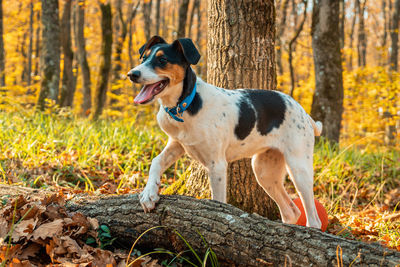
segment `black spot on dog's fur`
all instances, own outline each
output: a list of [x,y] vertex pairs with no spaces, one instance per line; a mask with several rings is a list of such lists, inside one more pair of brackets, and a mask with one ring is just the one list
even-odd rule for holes
[[[253,107],[256,113],[257,131],[262,135],[266,135],[275,128],[279,128],[284,120],[286,109],[285,101],[278,92],[270,90],[242,90],[243,96],[239,105],[240,114],[239,115],[239,122],[235,129],[235,134],[241,139],[244,139],[251,131],[251,129],[254,125],[254,114]],[[240,136],[236,133],[243,127],[245,128],[239,132],[243,133]],[[249,98],[253,108],[245,101]],[[247,135],[243,134],[247,132]]]
[[239,118],[238,123],[235,127],[234,132],[237,138],[241,140],[245,139],[250,133],[253,128],[254,128],[256,120],[256,116],[254,111],[253,109],[248,102],[244,99],[241,100],[239,104]]

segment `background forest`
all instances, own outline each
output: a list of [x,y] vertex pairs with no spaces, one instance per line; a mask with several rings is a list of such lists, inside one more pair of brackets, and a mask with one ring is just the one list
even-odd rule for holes
[[[199,64],[193,67],[197,75],[207,81],[207,53],[212,48],[207,46],[207,1],[193,0],[86,0],[0,0],[0,118],[0,176],[3,183],[60,190],[71,193],[90,192],[127,194],[139,191],[145,183],[152,158],[160,152],[167,139],[156,125],[155,116],[159,106],[135,106],[132,101],[141,89],[127,80],[126,73],[139,63],[139,49],[152,35],[160,35],[169,42],[182,37],[189,37],[194,41],[202,56]],[[337,133],[328,130],[318,142],[315,155],[315,194],[328,210],[330,221],[328,232],[348,238],[379,243],[400,251],[400,146],[400,81],[398,49],[400,6],[400,0],[338,0],[341,61],[343,80],[343,103],[336,107],[344,113],[335,122],[342,126]],[[316,56],[313,50],[313,11],[317,0],[276,0],[275,43],[276,89],[291,95],[311,114],[315,89],[315,65]],[[190,159],[183,158],[167,171],[162,178],[162,190],[190,175]],[[325,99],[335,99],[341,92],[331,92]],[[287,187],[295,197],[293,186],[287,182]]]
[[[344,90],[344,110],[341,133],[341,144],[349,144],[364,137],[376,144],[388,144],[398,138],[398,99],[399,88],[398,75],[398,3],[394,1],[368,1],[340,1],[340,24]],[[107,99],[98,104],[105,107],[105,116],[122,116],[132,108],[132,98],[139,88],[133,87],[126,77],[127,71],[138,63],[138,48],[153,35],[159,35],[170,41],[182,37],[191,37],[200,49],[202,59],[196,69],[197,74],[205,79],[207,75],[207,15],[206,1],[163,1],[159,0],[143,1],[120,1],[112,2],[110,15],[112,30],[110,77],[106,82]],[[60,66],[59,91],[53,104],[72,107],[73,113],[88,115],[94,110],[96,89],[104,75],[100,75],[102,28],[100,3],[95,1],[60,2],[59,9],[60,28],[55,30],[60,32],[61,39],[53,46],[60,46]],[[20,105],[30,109],[38,102],[41,80],[39,63],[42,50],[41,39],[41,1],[4,1],[4,0],[3,28],[4,50],[0,53],[6,57],[0,60],[0,68],[5,69],[2,73],[7,89],[3,91],[4,103],[10,103],[16,108]],[[277,89],[293,96],[310,113],[315,83],[311,38],[312,1],[281,0],[276,2],[276,56],[278,79]]]

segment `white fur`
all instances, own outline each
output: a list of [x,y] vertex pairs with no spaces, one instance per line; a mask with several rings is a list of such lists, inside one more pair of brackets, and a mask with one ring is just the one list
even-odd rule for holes
[[[287,95],[280,93],[285,101],[286,107],[285,119],[278,129],[274,129],[266,135],[261,135],[255,127],[244,140],[239,140],[235,135],[234,130],[239,118],[238,101],[244,95],[238,90],[227,90],[208,84],[197,78],[197,91],[202,100],[202,107],[197,114],[191,116],[186,111],[183,115],[184,122],[178,122],[171,118],[161,106],[156,118],[161,128],[169,137],[168,144],[161,153],[153,159],[147,184],[140,196],[140,200],[145,212],[152,210],[159,199],[158,194],[158,189],[160,185],[160,177],[166,169],[185,153],[202,163],[209,172],[212,191],[212,199],[226,203],[226,196],[227,176],[226,171],[228,162],[244,158],[252,158],[252,166],[258,182],[264,189],[278,204],[284,223],[295,223],[301,213],[290,198],[283,186],[284,178],[288,172],[304,204],[307,218],[307,226],[320,228],[321,224],[314,204],[313,187],[313,158],[314,136],[319,134],[322,129],[322,124],[316,124],[300,105]],[[162,105],[171,107],[175,105],[183,84],[179,84],[177,88],[167,88],[156,97]],[[168,93],[170,89],[174,92],[172,98]]]

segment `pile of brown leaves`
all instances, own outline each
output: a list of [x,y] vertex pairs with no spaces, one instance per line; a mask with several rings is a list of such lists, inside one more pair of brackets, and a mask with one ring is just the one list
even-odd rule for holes
[[[93,247],[86,244],[88,238],[95,240],[97,244],[100,244],[99,233],[99,225],[97,220],[93,218],[89,218],[79,213],[68,213],[64,207],[65,201],[65,196],[61,193],[47,196],[41,199],[34,199],[20,195],[18,198],[8,202],[0,211],[0,262],[5,262],[7,266],[104,266],[108,267],[115,266],[127,266],[127,253],[121,251],[111,252],[111,251]],[[157,261],[145,256],[130,266],[158,266]]]

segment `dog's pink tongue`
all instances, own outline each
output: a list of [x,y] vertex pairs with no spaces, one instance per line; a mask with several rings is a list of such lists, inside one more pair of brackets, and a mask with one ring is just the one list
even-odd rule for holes
[[157,83],[153,83],[155,84],[146,85],[142,88],[139,94],[135,97],[134,102],[136,104],[140,104],[149,101],[153,96],[153,89],[159,84]]

